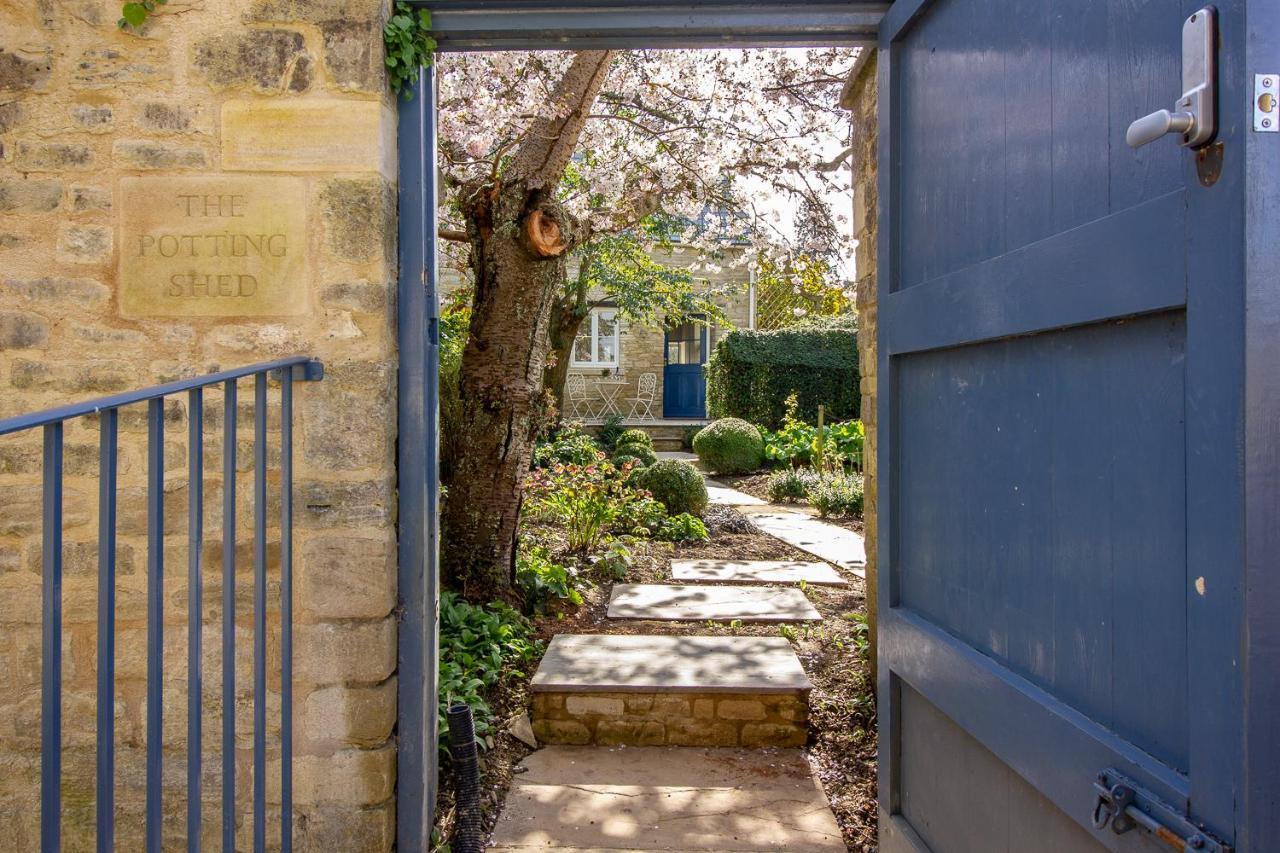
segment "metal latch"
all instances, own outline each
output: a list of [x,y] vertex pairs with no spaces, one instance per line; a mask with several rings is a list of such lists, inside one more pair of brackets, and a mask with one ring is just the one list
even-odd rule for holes
[[1162,109],[1134,121],[1127,130],[1126,141],[1129,146],[1137,148],[1157,140],[1169,133],[1182,134],[1181,146],[1196,148],[1211,142],[1216,130],[1216,10],[1210,6],[1199,10],[1185,20],[1182,32],[1182,63],[1183,93],[1171,111]]
[[1099,773],[1093,787],[1097,794],[1091,820],[1096,829],[1103,830],[1109,825],[1114,834],[1121,835],[1134,830],[1144,831],[1174,851],[1197,853],[1231,853],[1232,848],[1217,839],[1179,814],[1173,808],[1111,768]]

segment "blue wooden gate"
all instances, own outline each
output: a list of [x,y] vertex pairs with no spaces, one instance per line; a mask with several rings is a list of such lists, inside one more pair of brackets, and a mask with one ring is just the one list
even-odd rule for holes
[[1219,143],[1194,152],[1171,136],[1134,151],[1124,143],[1129,122],[1173,103],[1182,93],[1182,27],[1198,7],[1178,0],[898,0],[882,23],[880,49],[880,443],[881,793],[883,850],[961,851],[1278,849],[1277,711],[1277,667],[1275,431],[1275,261],[1263,257],[1261,237],[1280,220],[1275,137],[1250,132],[1254,73],[1277,70],[1272,40],[1280,3],[1230,0],[1218,4]]

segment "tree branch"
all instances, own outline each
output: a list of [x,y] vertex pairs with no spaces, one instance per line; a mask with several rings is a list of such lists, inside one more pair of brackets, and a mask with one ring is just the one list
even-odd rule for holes
[[466,231],[457,229],[452,229],[441,227],[438,231],[438,237],[449,241],[469,244],[471,241],[469,236]]

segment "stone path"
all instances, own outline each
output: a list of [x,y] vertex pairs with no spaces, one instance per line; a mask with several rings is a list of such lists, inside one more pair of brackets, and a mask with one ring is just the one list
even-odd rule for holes
[[552,639],[530,687],[535,692],[613,692],[670,693],[674,692],[781,693],[808,690],[813,686],[787,640],[781,637],[630,635],[558,635]]
[[845,586],[849,582],[826,562],[776,561],[740,561],[706,559],[702,560],[674,560],[671,565],[673,579],[682,582],[692,582],[782,584],[806,583],[822,585]]
[[799,589],[732,586],[648,584],[616,584],[613,588],[607,614],[609,618],[667,621],[722,621],[763,622],[818,621],[822,617]]
[[800,749],[766,750],[674,748],[621,748],[552,746],[529,755],[523,763],[525,771],[516,775],[489,849],[509,853],[558,851],[606,853],[659,850],[731,853],[751,851],[789,851],[793,853],[846,850],[822,789],[815,781]]
[[[528,756],[515,776],[489,849],[508,853],[556,850],[572,853],[621,853],[657,850],[729,853],[770,850],[803,853],[846,850],[832,812],[800,749],[808,738],[808,694],[813,687],[790,643],[781,637],[630,634],[562,635],[554,636],[531,683],[533,733],[544,747]],[[673,584],[615,584],[606,615],[609,619],[700,622],[802,622],[822,619],[797,583],[847,585],[834,565],[862,576],[865,555],[860,535],[793,509],[775,506],[708,478],[710,502],[738,508],[764,532],[820,558],[825,562],[686,560],[672,562]],[[659,457],[693,460],[692,454],[664,452]]]

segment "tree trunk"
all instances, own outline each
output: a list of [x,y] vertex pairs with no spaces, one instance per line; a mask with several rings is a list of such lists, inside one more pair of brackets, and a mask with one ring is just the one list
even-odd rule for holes
[[548,348],[551,308],[566,285],[566,254],[575,237],[575,225],[554,200],[554,194],[613,58],[610,52],[579,52],[553,95],[552,102],[568,109],[536,121],[500,182],[476,189],[465,210],[476,287],[469,336],[463,355],[460,376],[461,427],[466,445],[455,464],[444,509],[442,561],[445,578],[470,601],[518,600],[513,584],[517,534],[523,483],[529,471],[533,442],[546,410],[542,386]]

